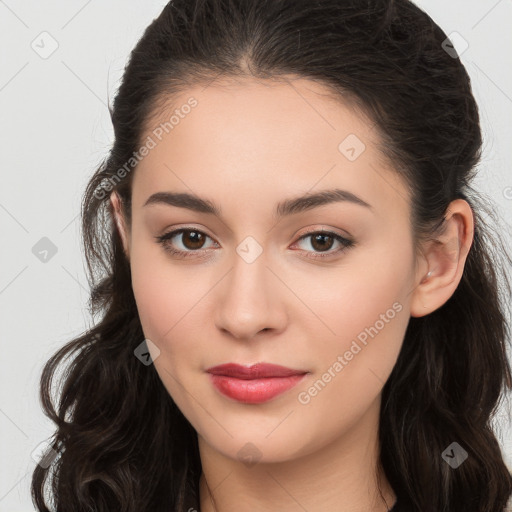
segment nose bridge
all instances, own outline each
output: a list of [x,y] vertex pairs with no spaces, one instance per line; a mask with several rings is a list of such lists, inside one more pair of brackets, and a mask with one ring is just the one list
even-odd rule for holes
[[233,266],[220,290],[221,296],[217,304],[216,321],[218,328],[229,331],[234,336],[238,338],[251,338],[259,331],[266,328],[278,327],[280,315],[279,296],[279,289],[274,289],[273,276],[267,267],[269,263],[267,253],[259,243],[252,237],[247,237],[236,248],[236,252],[233,256]]

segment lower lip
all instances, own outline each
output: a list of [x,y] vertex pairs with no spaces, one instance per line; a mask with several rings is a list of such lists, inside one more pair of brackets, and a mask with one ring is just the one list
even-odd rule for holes
[[252,404],[257,404],[266,402],[292,388],[300,382],[307,374],[303,374],[289,377],[272,377],[247,380],[224,376],[209,374],[213,384],[223,395],[243,403]]

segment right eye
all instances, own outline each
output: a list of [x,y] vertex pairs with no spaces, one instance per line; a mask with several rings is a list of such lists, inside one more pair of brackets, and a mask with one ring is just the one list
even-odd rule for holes
[[[206,250],[202,248],[207,238],[211,240],[213,239],[201,231],[194,228],[179,228],[181,229],[171,231],[156,237],[158,243],[162,245],[166,251],[177,257],[182,258],[195,257],[200,255],[193,253],[199,253],[203,256]],[[181,241],[181,246],[184,248],[176,248],[172,240],[176,238]]]

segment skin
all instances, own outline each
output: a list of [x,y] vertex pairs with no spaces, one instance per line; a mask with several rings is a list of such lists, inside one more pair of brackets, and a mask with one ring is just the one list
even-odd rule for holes
[[[382,389],[396,362],[410,317],[426,315],[443,305],[458,287],[473,234],[473,216],[468,202],[458,199],[449,205],[445,230],[437,244],[424,244],[421,254],[414,254],[410,220],[410,196],[405,184],[376,147],[379,139],[373,123],[346,104],[332,98],[321,84],[301,78],[278,83],[244,79],[188,89],[185,94],[169,97],[169,111],[156,115],[147,126],[156,127],[192,95],[199,104],[139,162],[133,181],[131,226],[128,230],[116,193],[111,194],[113,211],[132,270],[132,283],[144,334],[161,351],[154,360],[155,369],[172,398],[197,431],[203,471],[200,482],[200,510],[364,512],[388,510],[397,498],[384,473],[378,469],[378,425]],[[311,372],[295,387],[264,404],[242,404],[221,395],[211,384],[205,368],[228,362],[251,364],[264,361]],[[371,209],[350,202],[336,202],[277,220],[271,215],[276,204],[285,199],[336,187],[348,190],[371,205]],[[376,324],[395,302],[402,306],[349,362],[306,405],[298,400],[345,353],[365,328]],[[191,192],[220,206],[223,218],[164,204],[143,205],[150,195],[162,191]],[[170,255],[154,237],[187,226],[206,234],[203,245],[179,234],[172,239],[175,248],[191,252],[199,250],[204,255],[181,259]],[[313,259],[323,252],[311,237],[300,239],[308,229],[323,229],[355,240],[355,245],[337,253],[340,243],[329,237],[324,244],[331,258]],[[337,147],[350,133],[357,135],[367,148],[352,162]],[[263,251],[250,265],[235,249],[249,235],[255,239]],[[245,447],[255,464],[246,464],[238,452]],[[381,479],[382,499],[377,489],[377,476]],[[205,478],[216,502],[214,509]]]

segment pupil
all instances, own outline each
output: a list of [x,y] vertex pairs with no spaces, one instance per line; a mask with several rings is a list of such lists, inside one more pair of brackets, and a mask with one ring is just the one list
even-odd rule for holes
[[[202,245],[201,234],[197,232],[193,231],[187,231],[188,235],[186,238],[187,242],[191,242],[192,246],[188,248],[198,248],[197,246],[201,247],[200,246]],[[195,240],[192,239],[195,238]]]
[[[333,238],[328,235],[319,234],[313,237],[313,245],[315,249],[324,250],[329,249],[332,245],[332,239]],[[331,244],[327,244],[327,248],[325,244],[325,243],[320,243],[320,247],[315,247],[315,245],[318,241],[323,239],[325,241],[326,238],[331,239]]]

